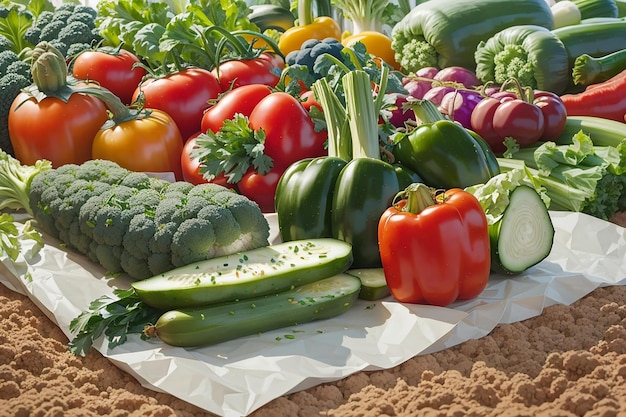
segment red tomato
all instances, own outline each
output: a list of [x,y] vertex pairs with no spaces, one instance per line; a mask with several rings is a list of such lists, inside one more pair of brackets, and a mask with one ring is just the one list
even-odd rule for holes
[[206,132],[210,130],[216,133],[220,130],[225,120],[232,119],[235,114],[238,113],[249,116],[254,108],[262,99],[270,94],[271,90],[269,86],[262,84],[250,84],[229,91],[219,98],[217,102],[204,113],[201,123],[201,131]]
[[312,90],[305,90],[307,91],[303,91],[300,95],[301,100],[302,98],[302,104],[305,108],[309,112],[312,106],[316,107],[321,111],[323,110],[321,105],[317,100]]
[[183,148],[181,155],[182,176],[184,180],[195,185],[210,182],[218,184],[228,188],[234,188],[234,184],[228,183],[226,178],[222,173],[215,178],[208,182],[200,172],[200,164],[197,158],[192,158],[191,153],[195,146],[196,139],[200,132],[197,133],[191,136],[187,141]]
[[197,68],[189,68],[173,73],[161,78],[151,78],[144,81],[135,91],[133,95],[133,101],[137,99],[140,91],[145,95],[145,108],[159,109],[169,114],[179,127],[182,138],[185,141],[199,130],[204,112],[210,107],[209,102],[218,98],[221,90],[216,78],[208,70]]
[[302,159],[326,155],[324,144],[327,138],[326,131],[316,132],[314,123],[306,110],[297,99],[285,92],[274,92],[261,100],[251,113],[249,119],[249,125],[254,131],[263,129],[265,133],[265,154],[273,159],[275,167],[281,167],[285,168],[292,163]]
[[281,69],[281,70],[285,68],[285,61],[280,55],[272,53],[266,52],[259,55],[258,59],[265,64],[268,69],[271,70],[275,68]]
[[72,63],[72,75],[78,79],[95,81],[103,87],[109,90],[118,97],[125,104],[130,104],[135,90],[147,72],[144,68],[140,66],[133,68],[133,65],[140,62],[140,58],[128,51],[123,49],[118,52],[108,52],[104,50],[88,50],[79,54]]
[[80,164],[92,158],[92,143],[94,138],[108,118],[107,108],[101,100],[91,96],[76,93],[72,94],[67,102],[54,97],[48,97],[39,102],[25,93],[20,93],[14,100],[8,114],[8,129],[11,142],[17,159],[24,164],[32,165],[39,159],[49,160],[55,168],[67,164]]
[[530,146],[539,140],[543,132],[544,120],[543,113],[536,105],[522,100],[517,99],[504,102],[497,108],[494,114],[493,125],[494,131],[504,138],[508,136],[513,136],[521,147]]
[[238,189],[241,194],[256,202],[259,206],[262,212],[267,213],[275,212],[274,200],[277,186],[281,176],[284,171],[283,167],[273,167],[266,175],[260,174],[253,169],[249,169],[243,176],[241,180],[237,184]]
[[212,70],[213,75],[218,78],[222,91],[227,91],[231,88],[237,88],[244,85],[255,84],[264,84],[272,87],[276,86],[280,78],[269,69],[265,60],[258,59],[232,60],[226,61],[220,64],[218,68]]
[[140,172],[173,172],[177,180],[182,180],[181,155],[183,148],[183,141],[176,125],[172,118],[165,112],[151,108],[149,116],[132,119],[99,131],[94,139],[92,154],[94,159],[104,159],[116,162],[121,166],[130,170]]

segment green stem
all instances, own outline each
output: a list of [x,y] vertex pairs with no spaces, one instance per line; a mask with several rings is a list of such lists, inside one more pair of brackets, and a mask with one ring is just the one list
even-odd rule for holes
[[438,110],[434,103],[428,100],[410,100],[412,110],[413,110],[416,117],[421,123],[433,123],[442,120],[447,120],[445,116]]
[[626,49],[622,49],[612,53],[598,58],[585,54],[578,56],[575,60],[572,72],[574,85],[586,85],[607,80],[616,75],[626,68]]
[[421,212],[428,207],[436,204],[435,200],[434,200],[431,188],[422,183],[413,183],[406,188],[402,193],[403,193],[407,201],[402,211],[417,214]]
[[375,107],[375,102],[372,97],[372,90],[370,77],[365,71],[359,70],[355,70],[348,73],[342,77],[342,82],[345,94],[346,108],[352,141],[352,158],[369,158],[380,159],[380,147],[378,129],[378,114]]
[[313,23],[314,17],[312,11],[312,0],[298,0],[298,26],[304,26]]
[[331,1],[329,0],[316,0],[317,10],[317,16],[326,16],[331,17],[332,15],[332,8]]
[[321,78],[312,85],[312,89],[318,101],[322,107],[327,126],[328,138],[328,155],[348,161],[352,158],[351,141],[349,127],[347,121],[347,113],[341,102],[330,86],[328,82],[325,78]]

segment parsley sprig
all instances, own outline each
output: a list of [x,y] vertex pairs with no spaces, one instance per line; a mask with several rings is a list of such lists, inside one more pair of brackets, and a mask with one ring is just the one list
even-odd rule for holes
[[69,343],[69,350],[76,355],[85,356],[91,348],[94,341],[104,334],[109,339],[108,348],[112,349],[126,342],[128,334],[141,334],[142,339],[148,339],[143,333],[145,327],[156,322],[164,311],[149,306],[140,300],[133,289],[114,289],[113,297],[106,295],[91,302],[89,308],[70,322],[70,331],[74,332],[75,336]]

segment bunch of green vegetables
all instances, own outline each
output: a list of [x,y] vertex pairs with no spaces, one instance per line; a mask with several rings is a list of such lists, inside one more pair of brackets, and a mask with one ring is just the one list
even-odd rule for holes
[[522,149],[511,144],[504,158],[498,158],[502,172],[523,168],[529,177],[525,181],[531,185],[543,189],[550,201],[550,210],[563,210],[581,212],[606,220],[619,211],[626,210],[626,139],[617,140],[614,146],[602,146],[594,144],[593,137],[581,130],[571,137],[571,143],[561,144],[546,142]]

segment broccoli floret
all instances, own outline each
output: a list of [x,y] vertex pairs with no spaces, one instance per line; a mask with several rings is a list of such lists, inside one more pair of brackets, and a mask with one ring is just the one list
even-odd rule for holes
[[113,246],[102,244],[96,244],[98,243],[92,245],[92,249],[99,264],[104,267],[108,274],[115,274],[123,271],[122,262],[123,252],[121,246]]
[[63,21],[57,20],[53,20],[42,28],[39,41],[45,41],[49,42],[53,40],[57,39],[60,32],[67,24]]
[[65,43],[57,39],[54,39],[49,42],[49,44],[58,50],[61,55],[66,56],[68,47]]
[[203,208],[197,213],[197,217],[211,222],[213,226],[215,237],[215,245],[222,247],[226,247],[236,241],[241,236],[241,229],[239,224],[236,220],[232,213],[228,208],[215,205],[208,205]]
[[152,253],[147,242],[153,241],[157,228],[153,218],[148,214],[144,212],[136,215],[130,220],[128,227],[123,239],[123,246],[125,250],[134,257],[146,260]]
[[0,52],[0,73],[4,74],[8,74],[8,67],[15,62],[20,60],[17,54],[11,50]]
[[63,24],[67,23],[68,19],[73,15],[74,11],[75,5],[65,3],[61,7],[56,8],[56,9],[52,18],[52,21],[59,21],[65,23]]
[[527,53],[521,45],[508,44],[504,46],[503,50],[494,56],[494,81],[500,85],[510,78],[516,78],[523,85],[536,88],[537,84],[534,74],[534,63],[529,62]]
[[91,16],[94,21],[97,16],[97,10],[94,8],[90,6],[80,5],[76,5],[72,11],[76,14],[87,14]]
[[[60,31],[57,38],[58,41],[63,43],[68,46],[77,43],[85,43],[89,44],[93,38],[92,34],[91,29],[88,25],[80,21],[76,21],[68,24],[62,29]],[[65,48],[65,49],[67,53],[67,48]]]
[[141,189],[147,189],[151,188],[152,181],[150,176],[142,172],[131,172],[124,177],[120,183],[120,185],[132,188]]
[[33,46],[37,45],[39,43],[41,35],[41,29],[33,25],[29,29],[28,28],[24,34],[24,39],[28,42]]
[[14,156],[14,149],[9,137],[8,126],[8,120],[9,112],[14,100],[20,92],[22,88],[24,88],[31,84],[31,81],[23,75],[15,73],[7,73],[0,78],[0,149],[7,153],[9,155]]
[[215,251],[215,235],[212,222],[204,219],[195,218],[191,218],[182,222],[173,236],[171,249],[172,253],[172,264],[176,267],[185,265],[212,257]]
[[392,37],[392,49],[396,51],[395,58],[405,72],[415,72],[424,67],[438,67],[438,54],[435,48],[430,44],[426,40],[423,36],[418,36],[408,39],[400,31]]
[[8,38],[3,35],[0,35],[0,52],[8,51],[12,51],[13,49],[13,44]]
[[152,240],[147,243],[151,252],[156,253],[170,254],[171,250],[172,238],[175,232],[179,228],[179,223],[173,222],[161,223],[157,223],[155,220],[156,231]]
[[299,49],[291,52],[285,57],[285,62],[289,65],[305,65],[314,79],[321,79],[324,75],[315,71],[314,66],[317,58],[322,55],[327,53],[341,60],[342,56],[342,51],[344,47],[339,40],[332,38],[326,38],[322,40],[311,39],[304,42]]
[[133,278],[138,280],[150,278],[149,277],[153,276],[148,265],[148,261],[144,259],[140,259],[136,258],[131,255],[126,251],[122,251],[121,258],[120,260],[122,269],[126,272]]
[[[87,161],[80,165],[73,168],[76,172],[76,177],[82,179],[93,181],[97,180],[111,185],[120,183],[131,172],[112,161],[96,159]],[[57,168],[60,169],[67,166]]]
[[48,24],[52,21],[54,14],[54,12],[46,10],[47,11],[42,11],[37,17],[36,21],[34,22],[33,27],[39,29],[40,31]]
[[157,275],[165,272],[175,268],[171,261],[171,257],[169,253],[152,253],[148,259],[148,265],[150,270],[153,275]]
[[86,43],[76,43],[69,46],[66,52],[66,57],[71,58],[75,57],[83,51],[91,49],[91,45]]
[[28,79],[29,82],[32,82],[32,75],[30,65],[24,61],[18,60],[9,65],[7,68],[7,73],[12,73],[16,74],[21,75]]
[[81,22],[88,26],[92,30],[95,26],[95,20],[93,16],[91,14],[83,12],[76,12],[68,18],[67,23],[69,24],[75,22]]

